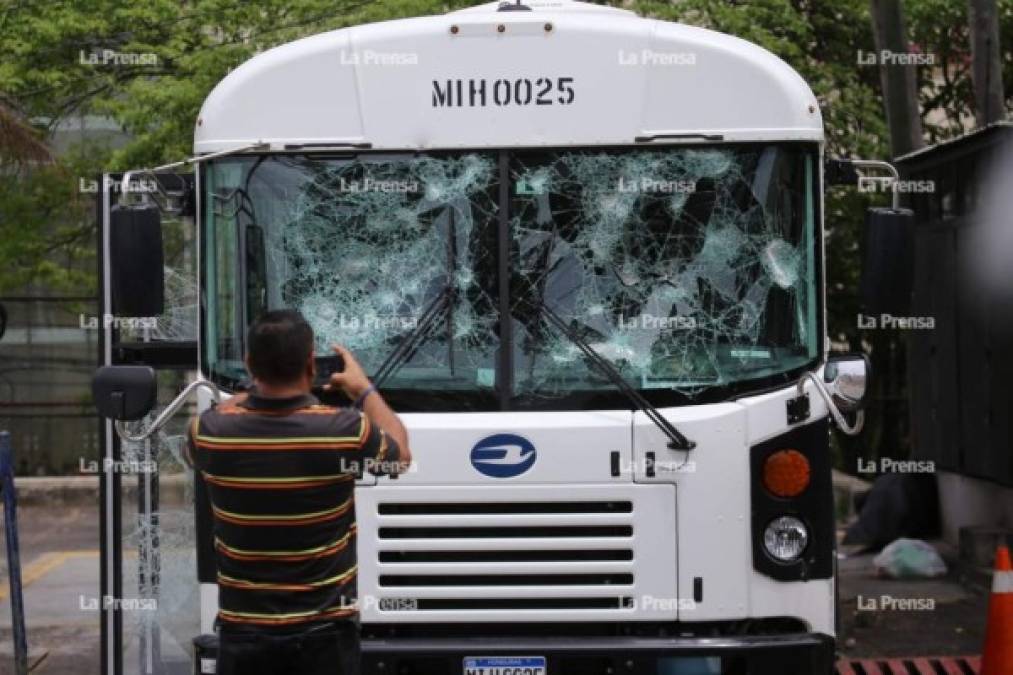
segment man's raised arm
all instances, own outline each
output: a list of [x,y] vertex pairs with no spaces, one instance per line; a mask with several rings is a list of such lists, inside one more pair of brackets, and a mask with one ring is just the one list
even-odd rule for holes
[[407,431],[397,414],[393,411],[369,380],[361,366],[348,349],[340,346],[333,346],[334,351],[344,360],[344,370],[331,375],[328,387],[342,390],[348,398],[361,408],[371,421],[381,429],[398,445],[400,469],[399,473],[407,470],[412,460]]

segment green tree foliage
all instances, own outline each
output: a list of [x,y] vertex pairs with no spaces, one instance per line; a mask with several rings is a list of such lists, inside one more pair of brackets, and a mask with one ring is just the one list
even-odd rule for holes
[[468,3],[427,0],[262,0],[147,0],[139,4],[117,0],[0,0],[0,106],[40,123],[50,133],[71,115],[84,114],[112,117],[132,140],[118,149],[80,148],[56,165],[16,171],[0,169],[0,293],[35,283],[49,290],[74,289],[78,292],[96,288],[92,267],[94,223],[90,216],[92,194],[79,192],[82,179],[90,180],[102,172],[154,165],[180,159],[191,154],[193,130],[200,106],[211,89],[230,71],[260,51],[306,36],[353,24],[438,13]]
[[0,295],[19,292],[31,284],[51,290],[69,290],[78,295],[95,287],[94,255],[94,195],[88,192],[95,184],[82,184],[79,176],[89,175],[96,158],[106,155],[101,150],[88,153],[76,152],[66,157],[59,163],[38,164],[31,167],[19,167],[10,163],[0,164]]
[[[931,143],[961,135],[974,121],[974,97],[971,76],[971,54],[966,0],[919,0],[905,3],[909,35],[914,47],[934,60],[933,68],[921,68],[920,75],[921,109],[927,140]],[[1013,0],[997,0],[1000,19],[1000,44],[1003,56],[1003,78],[1008,112],[1013,105]]]
[[[0,170],[0,293],[29,282],[85,288],[94,284],[73,265],[91,249],[87,197],[77,190],[81,177],[175,160],[190,154],[193,128],[202,101],[223,76],[256,53],[297,38],[353,24],[438,13],[477,2],[424,0],[149,0],[138,3],[116,0],[0,0],[0,104],[24,118],[43,121],[50,131],[71,114],[88,113],[112,117],[130,136],[130,142],[114,150],[83,148],[57,166],[17,173]],[[819,99],[826,128],[828,155],[885,158],[889,147],[876,67],[859,65],[857,53],[874,51],[868,0],[817,1],[809,0],[613,0],[614,4],[651,16],[716,29],[762,45],[791,64],[807,79]],[[938,68],[920,71],[923,122],[930,141],[958,134],[971,111],[965,0],[909,0],[905,5],[909,35],[916,48],[935,56]],[[861,219],[872,198],[849,189],[831,189],[826,200],[830,333],[835,343],[858,351],[871,346],[856,326]],[[1005,54],[1013,43],[1013,0],[999,0]],[[874,335],[873,356],[896,367],[898,343]],[[1005,58],[1007,93],[1013,95],[1013,59]],[[898,397],[898,392],[878,392],[883,400]]]
[[260,51],[305,36],[358,23],[443,12],[447,3],[419,0],[370,2],[363,0],[192,0],[147,0],[139,4],[117,0],[67,0],[58,3],[8,0],[10,4],[0,28],[0,93],[28,117],[49,119],[51,128],[71,113],[82,111],[113,116],[134,139],[112,156],[108,170],[155,164],[187,155],[191,149],[193,126],[203,99],[228,72]]
[[[801,73],[819,99],[826,129],[827,155],[889,159],[889,143],[877,67],[859,65],[859,52],[875,52],[868,0],[842,0],[838,2],[810,2],[806,0],[685,0],[676,3],[645,0],[634,3],[634,9],[653,16],[699,25],[743,37],[772,51]],[[905,456],[909,451],[906,399],[906,361],[904,336],[883,331],[859,332],[856,317],[862,309],[858,295],[861,266],[861,225],[866,207],[887,204],[887,198],[860,194],[853,188],[829,188],[825,203],[829,334],[836,347],[871,353],[876,374],[865,434],[857,440],[838,437],[841,466],[853,471],[856,457]],[[973,94],[970,72],[966,0],[910,0],[904,3],[911,50],[932,56],[933,66],[919,69],[919,91],[922,122],[929,143],[962,134],[973,121]],[[1008,58],[1013,46],[1013,0],[999,0],[1007,101],[1013,101],[1013,59]]]
[[[782,58],[802,74],[819,100],[826,130],[828,156],[884,158],[888,149],[877,68],[858,65],[858,53],[874,51],[868,4],[865,0],[846,0],[834,3],[812,3],[789,0],[755,0],[747,3],[722,0],[687,0],[679,3],[645,1],[634,4],[639,11],[660,18],[691,23],[739,36],[764,47]],[[859,310],[857,295],[859,264],[859,224],[869,199],[852,189],[832,188],[828,192],[825,208],[827,240],[830,330],[832,340],[859,348],[855,317]]]
[[[131,142],[109,155],[89,153],[77,168],[89,173],[156,164],[177,159],[190,153],[193,127],[203,98],[226,73],[260,51],[311,34],[360,23],[442,12],[477,2],[422,0],[257,0],[148,0],[140,4],[113,0],[63,0],[59,2],[1,0],[0,21],[0,102],[27,118],[47,121],[50,132],[70,114],[85,112],[110,116],[131,135]],[[857,65],[857,50],[874,50],[866,0],[818,3],[801,0],[754,0],[748,3],[723,0],[637,1],[618,3],[648,15],[713,28],[760,44],[786,60],[805,77],[820,100],[828,137],[828,154],[885,157],[885,131],[876,68]],[[912,40],[918,47],[935,55],[941,67],[941,78],[923,68],[923,103],[931,140],[956,133],[959,120],[968,116],[970,96],[964,0],[923,0],[905,3]],[[853,216],[864,200],[834,195],[827,203],[832,270],[841,269],[840,289],[853,289],[854,263],[837,256],[857,249],[833,216]],[[1000,0],[1004,35],[1013,43],[1013,0]]]
[[[827,155],[889,159],[889,141],[877,67],[860,64],[859,54],[875,52],[868,0],[845,0],[829,3],[794,0],[753,0],[747,3],[722,0],[686,0],[676,3],[645,1],[636,3],[636,9],[654,16],[696,24],[745,38],[770,50],[798,70],[810,85],[819,101],[826,129]],[[903,456],[908,453],[906,395],[903,389],[905,363],[903,338],[882,331],[863,334],[857,327],[857,317],[862,309],[858,295],[861,265],[861,225],[866,207],[886,200],[859,193],[853,188],[829,188],[825,199],[828,331],[835,347],[871,353],[874,368],[881,376],[875,379],[865,434],[856,440],[837,436],[839,466],[854,471],[857,456]],[[949,25],[932,25],[930,13],[919,13],[915,25],[919,35],[934,30],[945,34],[961,23],[953,14],[964,9],[964,0],[926,0],[930,3],[947,6]],[[968,84],[952,96],[970,97]],[[931,78],[923,73],[923,86]]]

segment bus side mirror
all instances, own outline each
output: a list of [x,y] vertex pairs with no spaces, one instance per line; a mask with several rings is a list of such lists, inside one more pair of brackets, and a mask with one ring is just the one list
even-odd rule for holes
[[110,280],[113,315],[120,317],[156,317],[164,312],[164,283],[162,230],[160,212],[156,206],[148,204],[141,206],[113,206],[110,213],[109,252]]
[[863,354],[830,355],[824,369],[823,376],[829,392],[838,408],[843,412],[852,412],[863,407],[869,387],[869,380],[871,376],[871,366],[867,357]]
[[824,184],[828,186],[853,186],[858,185],[860,177],[857,170],[851,160],[847,159],[831,158],[825,159],[824,170]]
[[914,215],[911,210],[899,208],[869,208],[866,213],[863,237],[863,261],[861,273],[861,295],[863,308],[872,315],[887,314],[903,316],[909,314],[913,281],[914,255]]
[[157,401],[157,382],[154,369],[148,366],[106,366],[98,369],[93,377],[92,384],[93,399],[100,416],[120,421],[129,421],[141,419],[153,409]]

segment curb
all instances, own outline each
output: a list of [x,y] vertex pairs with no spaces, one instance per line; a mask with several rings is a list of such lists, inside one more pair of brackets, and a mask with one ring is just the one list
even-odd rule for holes
[[[95,506],[99,506],[99,475],[94,475],[83,476],[15,477],[15,488],[19,507]],[[180,473],[159,476],[160,498],[172,502],[182,502],[186,493],[187,476]],[[127,500],[136,499],[138,487],[138,475],[123,475],[121,491],[122,497]]]

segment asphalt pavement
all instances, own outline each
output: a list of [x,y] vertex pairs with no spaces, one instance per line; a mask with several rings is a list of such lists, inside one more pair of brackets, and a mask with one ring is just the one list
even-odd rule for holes
[[[33,673],[40,675],[98,674],[100,670],[99,613],[89,606],[99,595],[99,538],[96,506],[61,505],[48,507],[33,505],[19,509],[23,578],[31,663],[38,663]],[[868,657],[969,655],[978,653],[983,640],[988,592],[967,583],[955,572],[936,580],[896,581],[876,577],[870,554],[841,557],[839,575],[841,636],[840,651],[850,657]],[[6,571],[0,564],[0,674],[13,673],[11,622]]]
[[[100,626],[98,612],[81,609],[85,600],[99,597],[98,507],[62,505],[57,507],[25,506],[18,510],[18,526],[21,551],[23,590],[29,647],[29,664],[37,664],[32,674],[47,675],[100,673]],[[0,551],[0,667],[0,674],[13,673],[13,642],[11,628],[11,611],[5,553]]]
[[946,576],[934,579],[893,580],[877,576],[872,553],[841,553],[838,569],[840,637],[839,650],[842,655],[856,658],[930,656],[967,656],[980,654],[984,638],[989,592],[964,578],[955,560],[955,553],[939,542],[932,542],[947,560],[949,570]]

